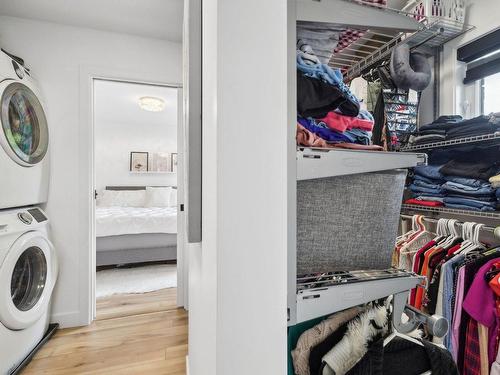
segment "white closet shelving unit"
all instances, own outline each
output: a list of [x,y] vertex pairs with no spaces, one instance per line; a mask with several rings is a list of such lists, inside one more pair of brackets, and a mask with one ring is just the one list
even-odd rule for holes
[[[334,24],[340,27],[366,30],[365,36],[339,54],[342,60],[331,58],[330,65],[336,68],[346,68],[348,77],[353,78],[388,55],[394,46],[406,40],[422,50],[430,50],[468,30],[462,23],[440,18],[430,19],[423,16],[415,17],[407,12],[372,6],[349,0],[296,0],[296,21]],[[337,311],[392,295],[402,294],[422,284],[424,278],[412,273],[398,270],[368,271],[357,271],[324,275],[320,282],[306,278],[297,279],[297,250],[295,245],[289,249],[288,302],[289,326],[333,313]],[[337,176],[411,168],[427,162],[427,155],[420,153],[404,153],[334,149],[330,150],[300,147],[292,151],[295,157],[297,181],[317,179]],[[289,57],[295,66],[295,41],[289,43]],[[295,73],[289,79],[290,87],[296,87]],[[295,95],[291,95],[290,101],[295,108],[296,99]],[[290,195],[292,200],[297,198],[295,187]],[[293,114],[289,112],[291,118],[296,117],[296,109]]]

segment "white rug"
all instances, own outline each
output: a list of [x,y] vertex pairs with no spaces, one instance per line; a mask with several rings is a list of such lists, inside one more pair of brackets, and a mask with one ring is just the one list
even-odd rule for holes
[[96,298],[108,296],[115,294],[136,293],[142,293],[155,291],[161,289],[177,287],[177,278],[176,265],[169,265],[153,265],[140,267],[124,268],[118,268],[107,270],[98,271],[96,274]]

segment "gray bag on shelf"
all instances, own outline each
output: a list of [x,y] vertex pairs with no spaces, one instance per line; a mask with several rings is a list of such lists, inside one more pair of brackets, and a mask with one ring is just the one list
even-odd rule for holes
[[297,190],[297,275],[322,272],[337,271],[387,269],[391,267],[391,258],[397,234],[404,186],[407,170],[393,170],[384,172],[370,173],[333,177],[321,179],[298,181]]

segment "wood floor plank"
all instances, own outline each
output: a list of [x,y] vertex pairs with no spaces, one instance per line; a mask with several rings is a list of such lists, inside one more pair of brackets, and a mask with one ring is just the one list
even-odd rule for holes
[[46,344],[24,371],[24,375],[39,374],[63,375],[70,374],[121,374],[155,374],[184,375],[186,362],[188,329],[188,319],[186,310],[176,308],[175,289],[166,289],[160,291],[138,295],[126,295],[114,296],[98,301],[98,319],[89,326],[61,330]]

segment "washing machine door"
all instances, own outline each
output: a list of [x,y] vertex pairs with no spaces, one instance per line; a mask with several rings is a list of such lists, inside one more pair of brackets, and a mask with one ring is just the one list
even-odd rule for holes
[[43,234],[34,230],[24,234],[17,239],[11,247],[0,267],[0,322],[9,329],[16,330],[25,329],[37,321],[48,308],[50,298],[55,282],[57,271],[57,265],[53,247]]
[[0,120],[2,127],[0,131],[0,143],[9,157],[18,164],[25,167],[30,167],[42,161],[48,149],[48,127],[44,111],[41,103],[33,91],[27,86],[20,82],[10,80],[0,82],[1,106]]

